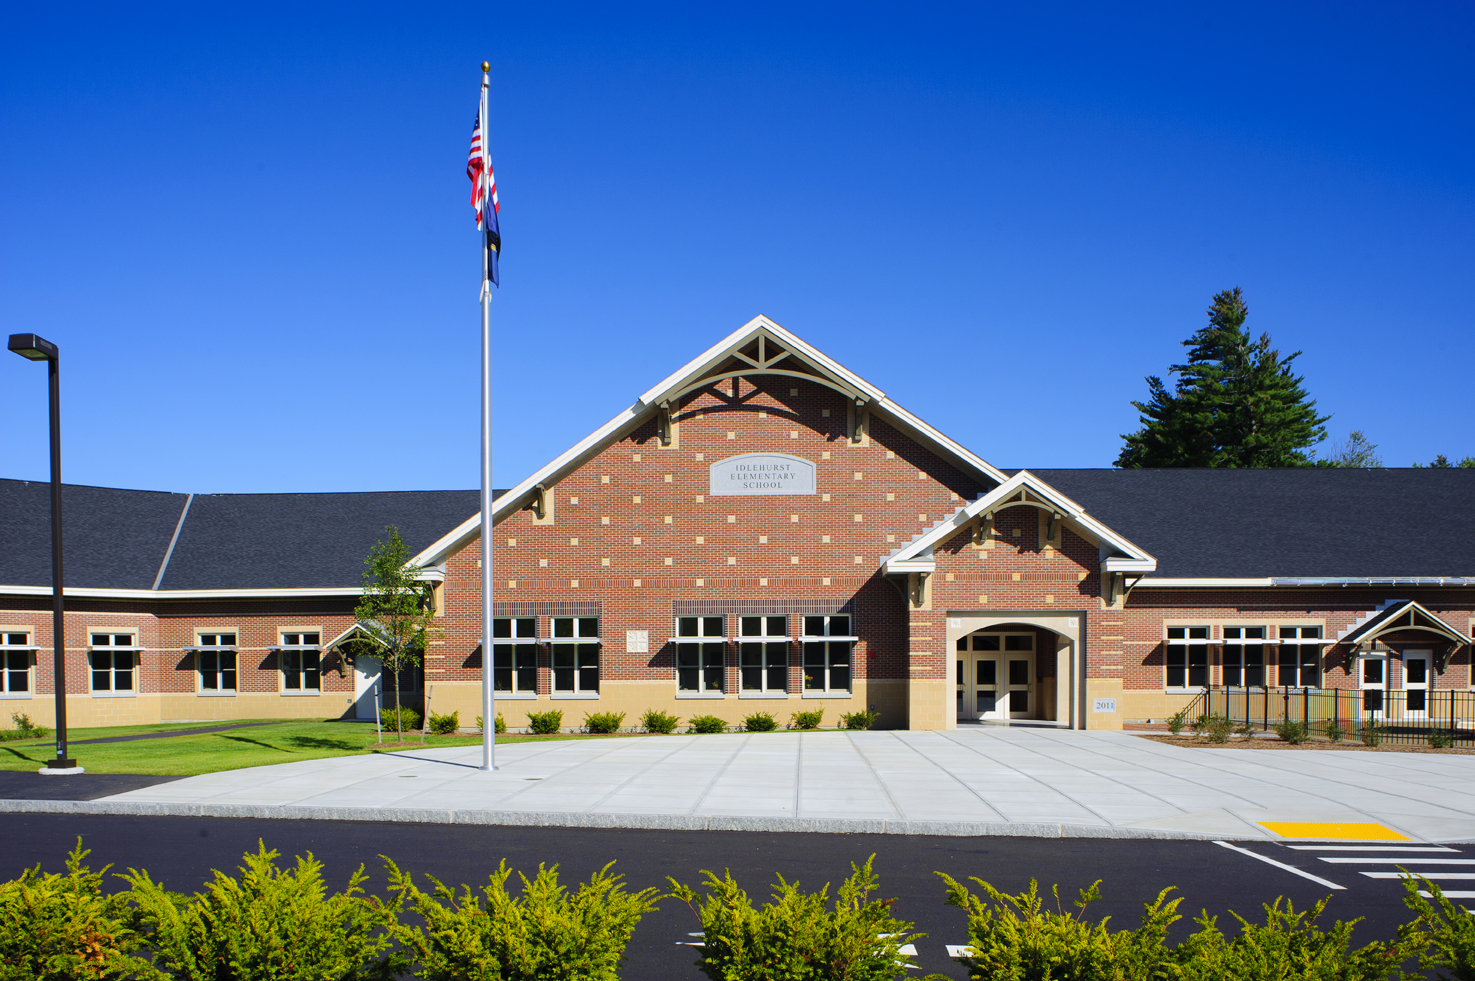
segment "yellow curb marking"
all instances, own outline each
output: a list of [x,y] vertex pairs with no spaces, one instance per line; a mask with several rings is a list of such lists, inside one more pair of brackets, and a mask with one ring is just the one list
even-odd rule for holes
[[1411,839],[1380,824],[1374,823],[1271,822],[1258,822],[1264,827],[1276,834],[1286,838],[1378,840],[1407,841]]

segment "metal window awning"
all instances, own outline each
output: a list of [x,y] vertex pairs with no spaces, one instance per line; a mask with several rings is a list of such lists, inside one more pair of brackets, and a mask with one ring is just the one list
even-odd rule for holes
[[798,638],[799,642],[804,643],[833,642],[858,642],[861,638],[851,635],[805,635]]
[[0,644],[0,651],[38,651],[44,649],[35,645],[10,645]]
[[726,643],[728,638],[721,636],[674,636],[667,639],[669,643],[686,644],[713,644]]
[[[601,637],[595,637],[546,637],[538,639],[537,643],[561,645],[594,644],[602,644]],[[498,642],[494,637],[494,645]]]
[[731,638],[732,642],[743,643],[782,643],[792,642],[795,638],[788,636],[735,636]]
[[[265,649],[275,651],[322,651],[322,645],[312,644],[314,645],[270,645]],[[224,649],[232,649],[230,648],[221,648]]]

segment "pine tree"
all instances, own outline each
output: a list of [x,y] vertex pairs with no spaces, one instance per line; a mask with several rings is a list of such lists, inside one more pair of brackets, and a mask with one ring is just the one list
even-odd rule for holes
[[1117,467],[1288,467],[1313,465],[1307,449],[1326,438],[1325,422],[1331,417],[1318,415],[1303,386],[1304,379],[1290,369],[1300,350],[1283,358],[1264,333],[1255,341],[1244,327],[1249,312],[1239,287],[1216,294],[1208,311],[1208,323],[1182,344],[1190,349],[1187,363],[1169,367],[1179,377],[1171,392],[1158,376],[1148,376],[1149,401],[1131,403],[1141,412],[1142,429],[1123,437],[1125,444],[1116,462]]

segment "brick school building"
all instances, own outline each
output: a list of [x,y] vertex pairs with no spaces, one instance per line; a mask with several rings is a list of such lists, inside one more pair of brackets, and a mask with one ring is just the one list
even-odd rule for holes
[[[1396,691],[1409,709],[1471,686],[1470,641],[1475,609],[1475,470],[1001,470],[902,408],[876,386],[761,316],[645,392],[598,430],[496,498],[493,672],[500,714],[517,729],[530,711],[563,710],[565,727],[596,711],[623,712],[628,727],[647,709],[727,719],[822,708],[829,726],[845,713],[874,710],[885,728],[937,729],[994,721],[1105,729],[1170,716],[1211,686],[1358,689],[1367,707]],[[483,662],[478,587],[482,552],[476,491],[333,494],[192,495],[71,486],[65,488],[68,714],[73,725],[284,717],[373,717],[379,662],[345,644],[362,632],[352,616],[367,551],[392,523],[411,547],[439,626],[420,667],[398,678],[406,701],[475,722]],[[49,725],[52,709],[48,485],[0,480],[0,708]]]

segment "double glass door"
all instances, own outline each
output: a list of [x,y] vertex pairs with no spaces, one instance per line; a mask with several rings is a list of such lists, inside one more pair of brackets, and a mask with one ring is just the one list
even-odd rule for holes
[[973,721],[1030,718],[1033,712],[1034,634],[980,633],[959,639],[956,658],[957,714],[959,721]]

